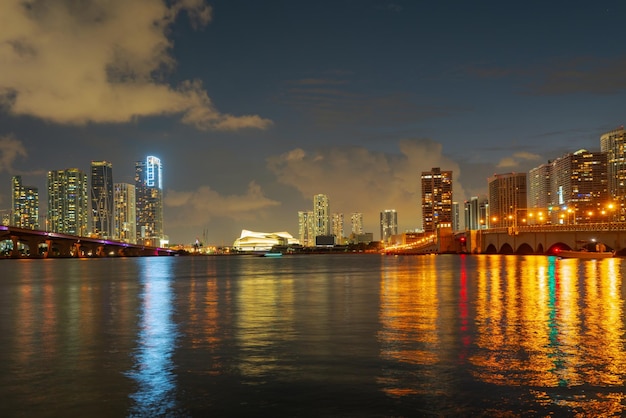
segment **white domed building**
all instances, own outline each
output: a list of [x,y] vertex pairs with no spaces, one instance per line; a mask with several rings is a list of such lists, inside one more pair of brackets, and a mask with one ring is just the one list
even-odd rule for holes
[[249,231],[250,230],[242,230],[240,237],[235,240],[233,246],[234,250],[244,252],[248,252],[269,251],[275,246],[282,246],[295,245],[299,244],[299,240],[295,238],[287,232],[274,232],[270,233]]

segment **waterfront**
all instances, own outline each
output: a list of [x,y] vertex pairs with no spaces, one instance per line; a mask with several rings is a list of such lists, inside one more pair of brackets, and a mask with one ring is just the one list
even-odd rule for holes
[[565,260],[545,256],[455,255],[393,257],[376,255],[308,255],[270,259],[261,257],[175,257],[15,260],[1,261],[0,302],[0,415],[5,416],[260,416],[543,416],[547,415],[618,416],[626,414],[626,356],[624,317],[626,261],[619,258],[593,261]]

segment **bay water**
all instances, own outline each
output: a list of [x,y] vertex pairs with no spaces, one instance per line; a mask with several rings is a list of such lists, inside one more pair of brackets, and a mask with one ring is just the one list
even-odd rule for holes
[[338,254],[334,255],[286,255],[282,257],[225,256],[12,260],[0,260],[0,417],[301,416],[358,417],[469,416],[626,416],[625,259],[571,260],[542,256],[469,255],[385,256],[374,254]]

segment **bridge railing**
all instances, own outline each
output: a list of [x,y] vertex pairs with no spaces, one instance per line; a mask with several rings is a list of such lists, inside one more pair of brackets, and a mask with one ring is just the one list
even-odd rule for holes
[[497,234],[505,233],[514,234],[524,232],[582,232],[605,231],[626,231],[626,222],[601,222],[597,223],[589,223],[554,225],[528,225],[505,227],[493,228],[482,230],[482,232],[488,234],[492,233]]

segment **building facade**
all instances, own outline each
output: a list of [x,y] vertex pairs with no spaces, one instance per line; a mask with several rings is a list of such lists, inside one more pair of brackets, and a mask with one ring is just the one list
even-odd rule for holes
[[357,212],[353,212],[351,215],[351,235],[358,235],[363,234],[364,230],[363,219],[363,213]]
[[626,132],[623,126],[619,128],[600,135],[601,152],[607,153],[607,165],[608,187],[609,197],[617,206],[616,215],[616,219],[620,221],[626,221]]
[[21,228],[30,229],[39,229],[39,197],[38,188],[23,186],[21,176],[12,176],[12,220],[11,225]]
[[47,177],[48,200],[47,217],[48,226],[46,229],[52,232],[81,236],[87,236],[89,219],[88,200],[88,186],[87,175],[82,171],[75,168],[63,170],[49,171]]
[[136,224],[136,190],[135,185],[124,183],[114,183],[114,239],[124,242],[135,244],[137,239]]
[[422,221],[424,232],[434,232],[440,224],[444,224],[452,227],[452,198],[453,188],[452,171],[442,171],[437,167],[428,172],[422,172],[421,176],[422,194]]
[[329,207],[329,200],[327,196],[323,194],[318,194],[314,196],[313,202],[314,222],[314,232],[315,236],[330,236],[331,234],[330,212]]
[[471,200],[464,202],[464,210],[465,228],[469,230],[475,230],[486,229],[489,225],[489,206],[487,196],[474,196],[469,199]]
[[332,213],[332,234],[336,237],[336,241],[339,245],[344,243],[344,213]]
[[527,204],[529,208],[547,208],[552,203],[551,188],[551,171],[552,163],[548,162],[530,170],[528,174],[528,200]]
[[607,155],[603,152],[590,152],[586,150],[580,150],[561,157],[552,162],[550,172],[550,192],[551,200],[548,208],[551,215],[551,223],[591,222],[604,221],[598,217],[609,201]]
[[136,215],[137,243],[154,246],[159,246],[164,237],[163,216],[163,183],[162,164],[159,158],[153,156],[149,156],[143,161],[136,161],[135,167]]
[[380,212],[380,231],[381,241],[385,243],[390,241],[392,236],[398,234],[398,228],[397,213],[395,209],[388,209]]
[[91,161],[91,197],[92,234],[100,237],[109,238],[114,236],[114,196],[112,172],[112,163],[105,161]]
[[508,173],[506,174],[497,174],[490,178],[488,182],[490,221],[490,227],[513,227],[522,223],[522,218],[525,219],[527,208],[527,173]]
[[312,211],[298,211],[298,231],[299,241],[301,245],[307,247],[315,245],[314,223],[314,215]]

